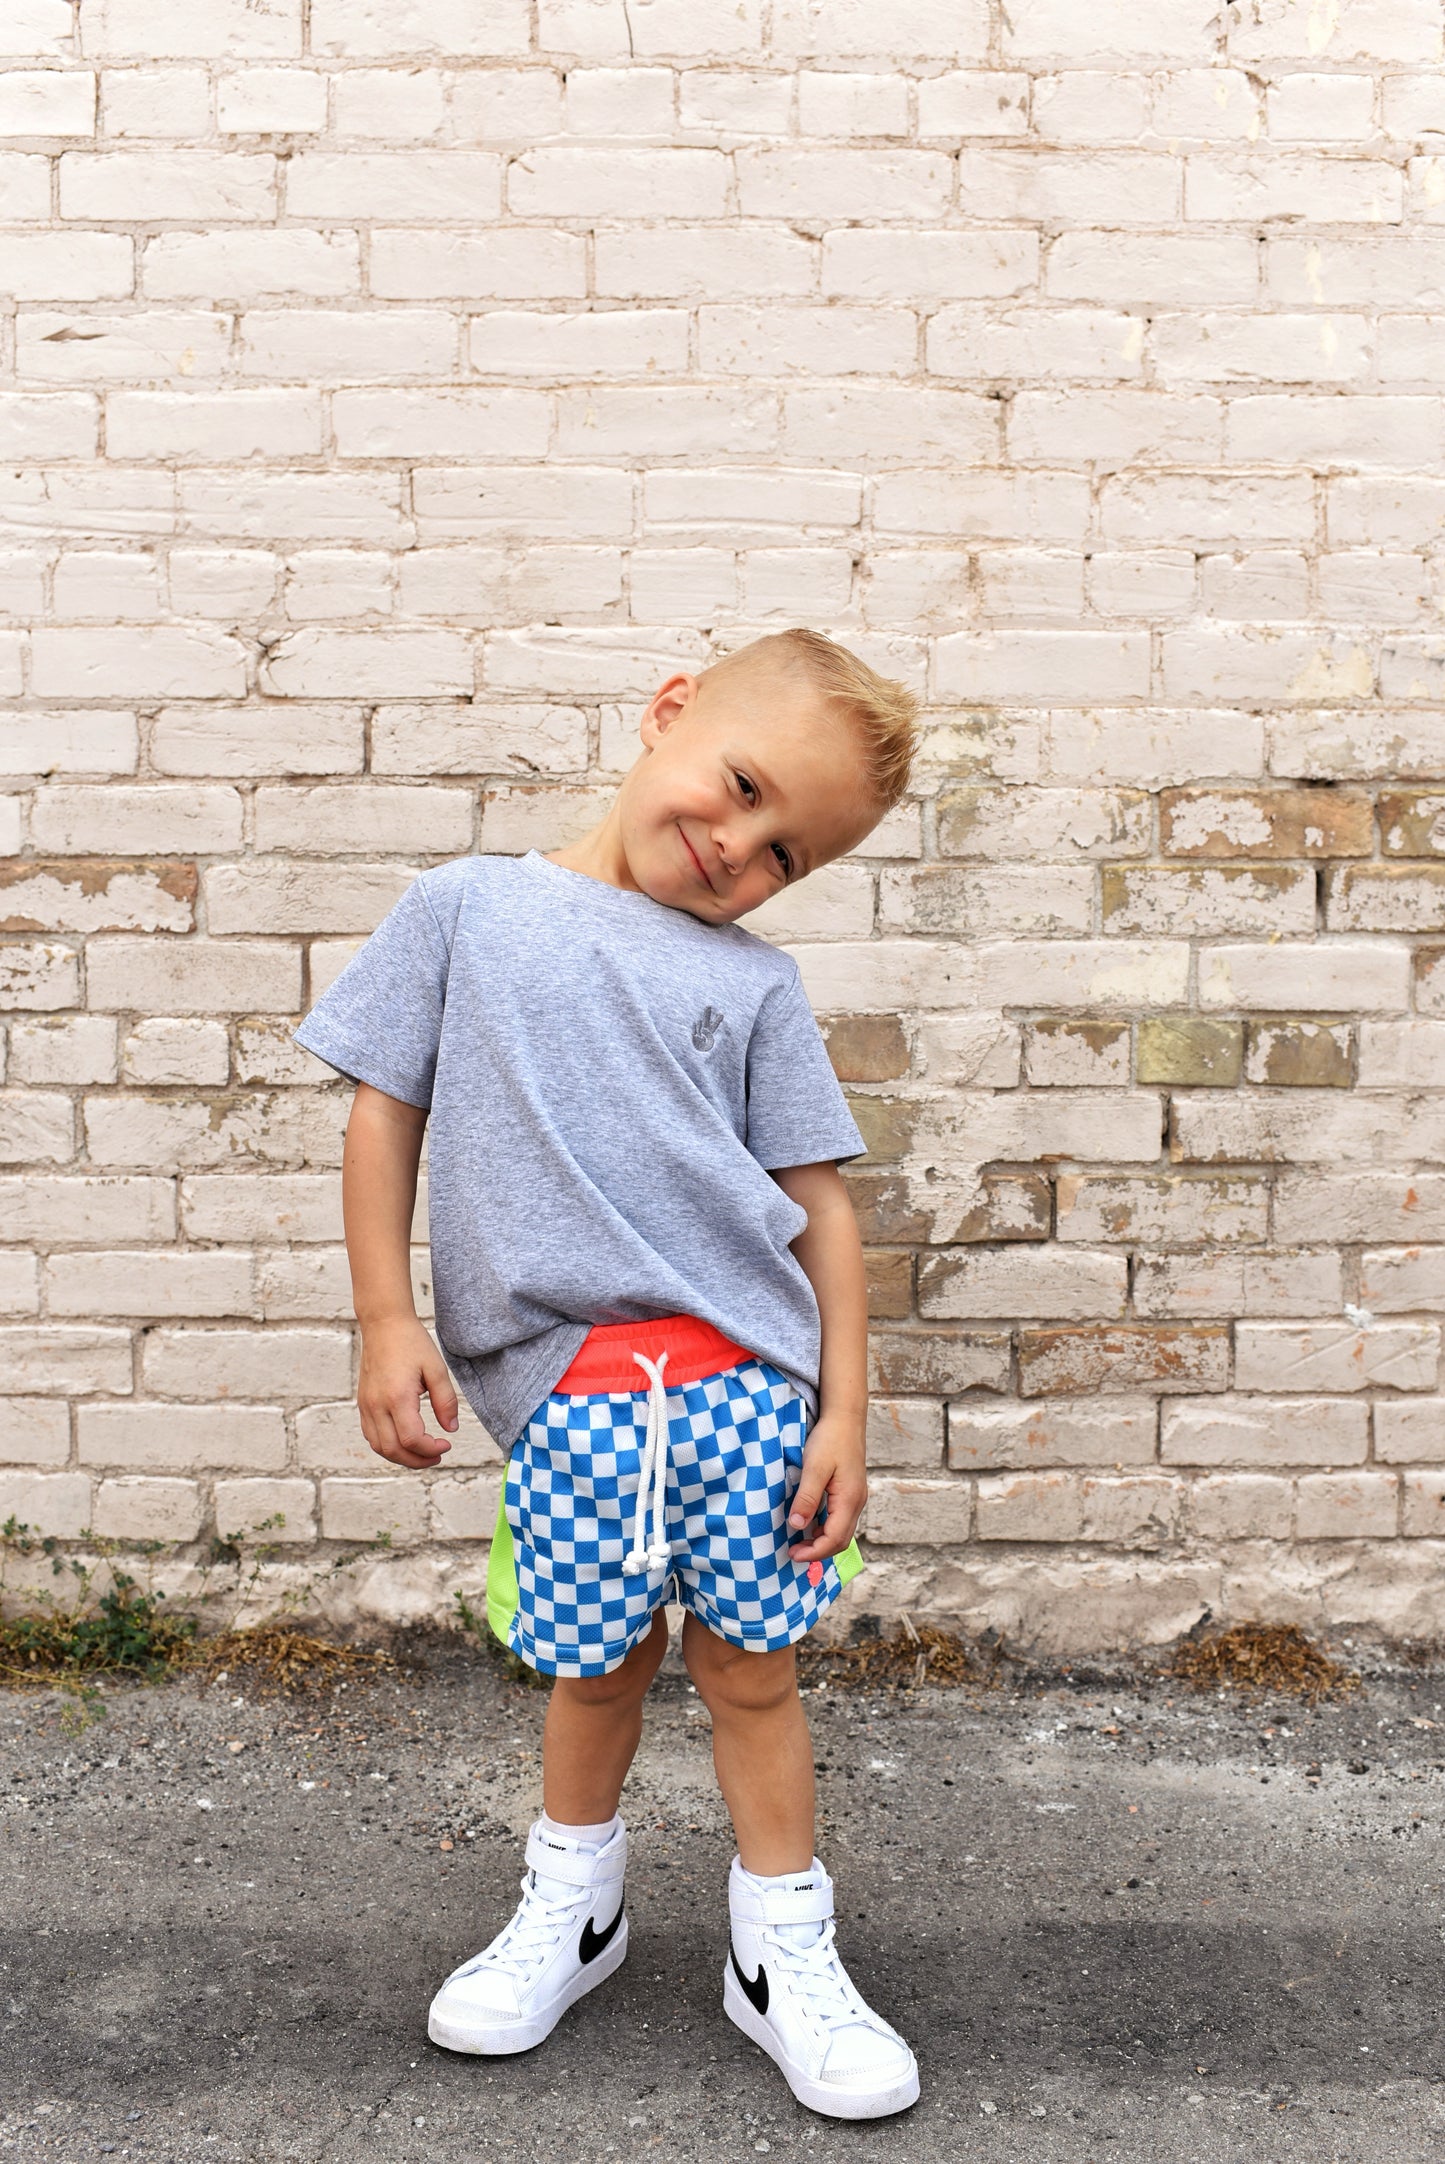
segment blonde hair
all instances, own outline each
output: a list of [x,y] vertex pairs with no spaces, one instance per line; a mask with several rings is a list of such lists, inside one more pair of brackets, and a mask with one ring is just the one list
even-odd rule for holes
[[862,743],[867,788],[885,812],[893,808],[906,792],[917,743],[918,699],[902,682],[882,676],[851,651],[825,635],[801,626],[758,638],[704,671],[705,680],[747,672],[787,670],[804,674],[832,709],[852,726]]

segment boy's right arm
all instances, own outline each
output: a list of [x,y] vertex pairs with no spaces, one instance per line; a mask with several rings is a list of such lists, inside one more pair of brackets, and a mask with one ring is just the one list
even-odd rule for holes
[[429,1469],[439,1464],[450,1444],[425,1432],[419,1404],[424,1393],[429,1396],[438,1422],[450,1432],[457,1428],[457,1397],[444,1362],[430,1334],[416,1316],[410,1276],[410,1232],[427,1112],[360,1082],[357,1087],[347,1129],[343,1157],[343,1212],[355,1312],[363,1333],[358,1399],[363,1434],[374,1452],[411,1469]]

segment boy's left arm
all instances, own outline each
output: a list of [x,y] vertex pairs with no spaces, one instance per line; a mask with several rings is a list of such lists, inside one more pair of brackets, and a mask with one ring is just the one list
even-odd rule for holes
[[[824,1162],[775,1170],[772,1175],[784,1192],[808,1213],[808,1225],[791,1246],[815,1292],[822,1322],[818,1415],[805,1446],[802,1475],[789,1515],[789,1533],[809,1531],[812,1535],[791,1550],[797,1562],[827,1559],[845,1548],[853,1537],[867,1494],[865,1443],[867,1410],[867,1291],[862,1246],[847,1188],[835,1162]],[[827,1521],[814,1531],[814,1521],[826,1495]]]

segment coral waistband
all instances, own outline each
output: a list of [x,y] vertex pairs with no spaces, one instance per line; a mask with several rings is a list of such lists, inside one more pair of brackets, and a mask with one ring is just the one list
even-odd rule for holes
[[645,1321],[593,1326],[567,1370],[554,1387],[557,1393],[582,1395],[612,1392],[645,1392],[649,1386],[647,1374],[632,1357],[636,1351],[655,1363],[665,1350],[669,1361],[662,1375],[665,1389],[699,1381],[752,1356],[748,1349],[736,1344],[709,1323],[690,1316],[678,1315]]

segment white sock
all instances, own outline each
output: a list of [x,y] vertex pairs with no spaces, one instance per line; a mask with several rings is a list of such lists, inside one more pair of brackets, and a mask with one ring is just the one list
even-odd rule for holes
[[[570,1825],[554,1820],[543,1810],[540,1821],[543,1832],[575,1844],[592,1854],[599,1850],[618,1828],[620,1821],[616,1813],[610,1821],[598,1824]],[[533,1882],[539,1892],[548,1899],[561,1900],[575,1896],[577,1890],[572,1884],[533,1869]]]
[[619,1820],[616,1812],[609,1821],[595,1824],[567,1824],[556,1821],[544,1810],[540,1822],[544,1830],[556,1836],[588,1847],[599,1848],[605,1845],[618,1828]]
[[[749,1872],[738,1863],[743,1876],[753,1888],[761,1892],[772,1890],[796,1890],[805,1885],[816,1886],[826,1874],[818,1859],[814,1857],[808,1869],[773,1875],[762,1875]],[[801,1948],[812,1945],[821,1937],[824,1926],[818,1922],[801,1922],[777,1927],[781,1933]]]

